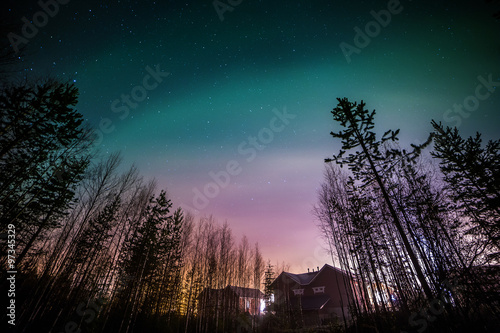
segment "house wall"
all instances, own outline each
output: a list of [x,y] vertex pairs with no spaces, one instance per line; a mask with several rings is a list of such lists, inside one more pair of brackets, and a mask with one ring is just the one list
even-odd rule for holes
[[[248,297],[240,297],[232,291],[227,289],[221,290],[204,290],[200,295],[200,300],[198,304],[198,312],[206,314],[210,313],[214,313],[214,311],[229,313],[244,312],[248,312],[252,315],[256,315],[260,314],[260,298]],[[249,306],[247,308],[247,301]]]
[[305,287],[304,295],[315,295],[313,291],[313,287],[325,286],[325,294],[327,294],[331,297],[327,307],[347,307],[352,301],[352,294],[349,289],[349,282],[345,276],[339,272],[330,268],[326,267],[309,285]]
[[254,315],[259,315],[260,313],[260,299],[258,299],[251,297],[240,297],[239,300],[239,310],[242,312],[249,312],[249,314]]

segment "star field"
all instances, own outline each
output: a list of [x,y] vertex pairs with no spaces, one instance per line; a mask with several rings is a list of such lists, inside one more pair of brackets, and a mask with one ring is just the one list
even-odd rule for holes
[[[98,128],[103,121],[110,133],[103,133],[99,148],[104,153],[121,150],[127,165],[134,162],[147,177],[156,177],[160,187],[166,187],[174,203],[186,208],[198,217],[212,214],[221,222],[227,219],[236,235],[246,234],[251,242],[258,241],[265,256],[274,261],[287,261],[298,271],[323,265],[328,258],[322,251],[314,218],[311,212],[322,177],[323,159],[338,151],[339,143],[332,140],[329,134],[335,127],[330,112],[339,96],[366,101],[368,109],[377,109],[376,123],[379,131],[400,128],[402,144],[422,142],[431,130],[431,118],[455,127],[454,110],[444,119],[445,112],[475,93],[480,77],[500,82],[500,23],[492,18],[493,5],[470,2],[399,1],[401,11],[390,19],[359,53],[351,53],[349,63],[339,45],[343,42],[355,46],[355,27],[362,29],[374,18],[370,11],[386,10],[394,0],[373,2],[297,1],[244,1],[224,13],[222,22],[211,1],[71,1],[59,7],[59,12],[29,40],[21,65],[23,74],[32,79],[49,75],[75,83],[81,93],[77,107],[89,123]],[[487,138],[498,138],[500,95],[495,87],[488,97],[480,101],[476,109],[460,116],[460,130],[467,136],[479,131]],[[23,16],[30,19],[41,9],[35,0],[29,5],[8,1],[1,6],[7,20],[21,25]],[[215,180],[209,175],[227,171],[230,179],[203,208],[195,202],[196,193]],[[283,109],[295,117],[271,123]],[[157,66],[165,74],[159,82],[151,73]],[[240,172],[229,173],[229,161],[236,161]],[[123,101],[122,95],[128,95],[135,108]],[[128,106],[129,113],[112,109],[116,107]]]

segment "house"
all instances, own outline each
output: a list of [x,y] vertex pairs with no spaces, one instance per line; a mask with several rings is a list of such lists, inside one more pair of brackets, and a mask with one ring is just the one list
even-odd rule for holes
[[264,295],[260,290],[256,289],[232,286],[228,286],[220,289],[206,288],[199,294],[198,313],[204,315],[215,316],[225,314],[225,315],[230,314],[247,313],[253,316],[261,314],[261,309],[263,302]]
[[354,299],[351,291],[354,281],[344,272],[332,266],[325,264],[322,268],[315,271],[298,274],[283,272],[274,280],[271,286],[274,291],[274,308],[289,309],[289,311],[299,311],[305,326],[318,325],[337,318],[342,321],[350,319],[349,307],[353,305]]

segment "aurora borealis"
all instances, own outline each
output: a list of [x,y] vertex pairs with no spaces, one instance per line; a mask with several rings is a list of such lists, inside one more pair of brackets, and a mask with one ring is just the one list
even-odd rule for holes
[[[78,111],[102,133],[99,147],[103,154],[120,150],[127,165],[134,163],[144,175],[158,179],[158,188],[166,188],[173,202],[192,212],[196,217],[212,215],[220,222],[227,221],[237,236],[247,235],[251,243],[259,242],[264,256],[274,262],[288,261],[296,272],[331,263],[322,246],[312,211],[323,175],[324,159],[339,151],[340,145],[328,135],[335,127],[330,112],[339,97],[366,101],[368,109],[376,109],[377,132],[400,128],[402,145],[424,141],[431,130],[431,118],[459,128],[464,136],[480,131],[486,139],[497,138],[500,121],[500,23],[491,16],[496,6],[482,2],[380,1],[218,1],[216,10],[213,1],[73,1],[57,1],[58,7],[26,42],[26,53],[20,64],[24,75],[30,79],[47,76],[73,81],[80,92]],[[39,3],[9,0],[2,4],[3,19],[20,26],[12,32],[22,37],[22,26],[43,9]]]

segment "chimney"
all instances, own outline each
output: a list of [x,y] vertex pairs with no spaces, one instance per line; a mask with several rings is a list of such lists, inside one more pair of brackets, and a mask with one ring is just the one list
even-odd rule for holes
[[309,274],[309,270],[310,270],[308,267],[308,272]]
[[317,266],[317,271],[319,271],[319,266]]

